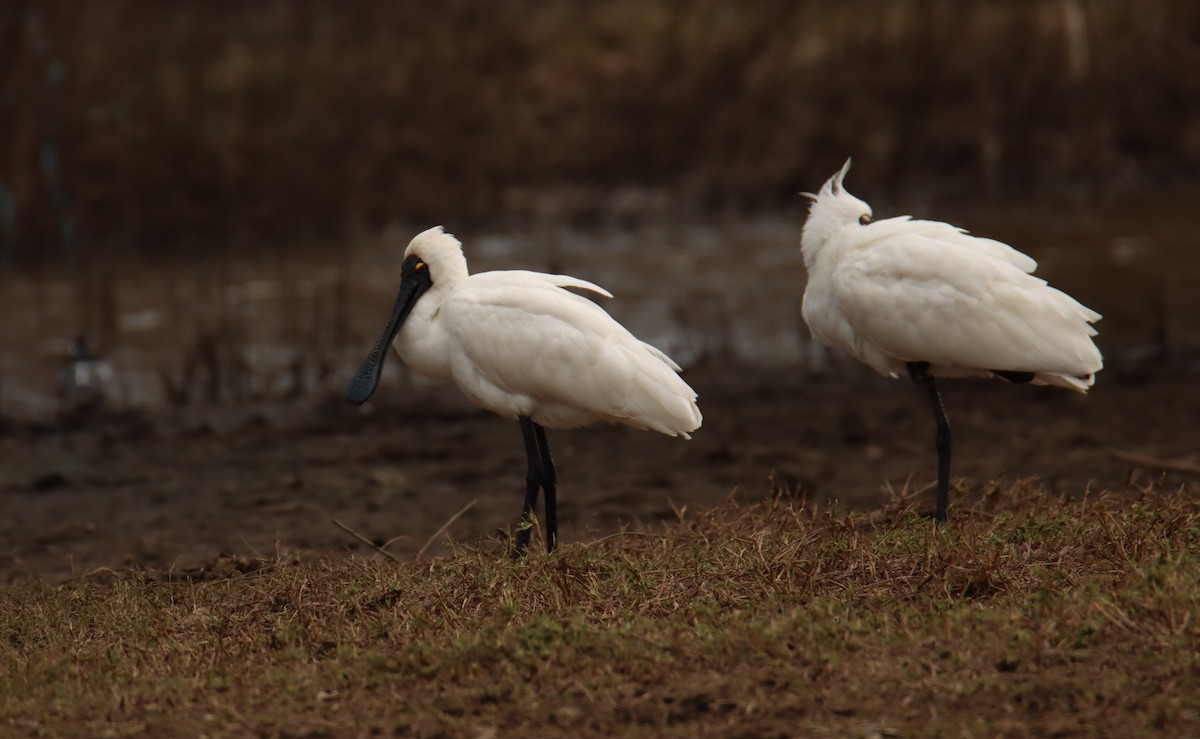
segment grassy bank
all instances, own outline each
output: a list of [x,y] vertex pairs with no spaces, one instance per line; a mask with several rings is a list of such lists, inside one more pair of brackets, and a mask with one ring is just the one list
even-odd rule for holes
[[402,736],[810,735],[1186,735],[1200,732],[1200,502],[1150,493],[1137,500],[1106,498],[1064,503],[1019,484],[961,515],[941,532],[906,508],[836,519],[779,501],[748,507],[729,506],[689,515],[660,533],[629,533],[512,563],[496,541],[462,548],[448,558],[402,564],[359,559],[335,562],[228,559],[195,573],[97,573],[66,586],[15,585],[0,601],[0,721],[29,735]]

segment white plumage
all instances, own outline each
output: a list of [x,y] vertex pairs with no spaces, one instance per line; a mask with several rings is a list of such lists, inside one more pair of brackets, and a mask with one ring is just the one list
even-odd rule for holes
[[910,361],[928,362],[933,376],[989,375],[995,371],[1034,372],[1033,383],[1055,385],[1085,392],[1104,363],[1091,337],[1097,332],[1089,325],[1102,317],[1032,274],[1037,265],[1033,259],[1001,242],[972,236],[951,224],[900,217],[862,224],[873,214],[870,207],[841,187],[850,161],[815,194],[802,237],[802,251],[810,279],[803,299],[803,315],[815,337],[827,345],[844,349],[885,376],[898,376]]
[[[905,371],[930,389],[937,414],[941,409],[932,378],[950,376],[1001,376],[1014,381],[1058,386],[1085,393],[1104,363],[1092,339],[1100,315],[1032,274],[1037,262],[1002,242],[975,237],[950,224],[901,216],[871,223],[872,208],[846,191],[842,184],[850,165],[849,161],[815,194],[802,236],[802,251],[809,279],[803,300],[803,315],[815,338],[826,345],[845,350],[884,375],[895,377]],[[945,457],[948,470],[949,430],[946,426]]]
[[522,271],[497,271],[468,275],[460,242],[437,227],[417,235],[407,248],[405,258],[415,255],[427,262],[434,285],[418,302],[394,341],[397,353],[408,366],[429,378],[453,381],[474,404],[508,418],[526,417],[547,428],[575,428],[601,420],[685,438],[702,423],[694,392],[676,373],[680,368],[661,351],[637,339],[594,302],[564,289],[570,287],[612,298],[611,293],[592,283],[568,276]]
[[[394,347],[404,363],[431,379],[453,382],[475,404],[505,417],[521,419],[529,453],[531,433],[536,432],[545,444],[540,427],[572,428],[603,421],[687,438],[703,421],[694,392],[676,373],[680,369],[665,353],[639,340],[592,301],[565,289],[572,288],[612,297],[605,289],[578,278],[525,271],[498,271],[469,275],[460,242],[437,226],[417,235],[406,248],[401,293],[391,322],[346,393],[353,402],[364,402],[374,390],[388,341],[394,337]],[[530,453],[531,476],[538,462],[554,477],[547,448],[543,457]],[[552,491],[547,487],[547,531],[552,525]],[[527,430],[525,418],[535,426]]]

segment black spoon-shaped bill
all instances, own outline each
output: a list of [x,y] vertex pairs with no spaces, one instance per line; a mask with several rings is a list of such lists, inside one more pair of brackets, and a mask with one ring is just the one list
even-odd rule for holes
[[349,401],[359,406],[368,400],[377,388],[388,349],[420,296],[432,285],[426,265],[415,256],[410,256],[403,264],[400,288],[391,315],[383,332],[347,386],[344,397]]

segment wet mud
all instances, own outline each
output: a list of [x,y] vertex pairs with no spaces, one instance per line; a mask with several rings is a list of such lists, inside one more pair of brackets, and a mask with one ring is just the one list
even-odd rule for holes
[[[451,390],[413,384],[385,387],[363,411],[333,396],[167,413],[99,413],[38,423],[10,423],[0,440],[5,465],[0,483],[0,579],[67,579],[109,568],[187,573],[229,556],[251,560],[283,553],[305,557],[372,552],[336,522],[400,557],[443,553],[448,539],[501,549],[506,547],[523,499],[524,459],[517,423],[471,408]],[[836,361],[822,375],[709,367],[687,373],[700,393],[706,420],[691,442],[612,426],[549,433],[559,471],[561,537],[569,544],[627,529],[649,530],[730,496],[749,502],[782,493],[820,509],[872,511],[906,498],[922,511],[931,510],[935,462],[932,418],[922,394],[909,381],[884,379],[852,364]],[[945,381],[944,396],[955,434],[952,509],[1038,487],[1057,495],[1077,496],[1112,491],[1136,497],[1146,486],[1198,495],[1200,476],[1186,472],[1200,445],[1195,409],[1200,408],[1200,392],[1190,372],[1162,368],[1153,372],[1105,371],[1089,396],[994,381]],[[1184,463],[1184,472],[1159,471],[1128,454]]]

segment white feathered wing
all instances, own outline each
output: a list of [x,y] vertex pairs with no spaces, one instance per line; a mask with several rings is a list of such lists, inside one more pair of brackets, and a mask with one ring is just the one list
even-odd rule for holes
[[600,419],[686,439],[702,422],[695,391],[676,374],[680,367],[658,349],[639,340],[592,301],[563,289],[568,286],[612,297],[605,289],[574,277],[519,271],[498,271],[474,274],[456,288],[441,307],[438,319],[452,338],[450,364],[453,381],[472,402],[506,417],[528,416],[547,428],[573,428]]
[[1001,242],[973,237],[949,224],[902,219],[880,221],[862,229],[861,243],[845,250],[832,275],[831,295],[854,330],[858,346],[846,347],[880,372],[897,373],[909,361],[929,362],[935,375],[985,374],[993,370],[1035,373],[1032,381],[1085,392],[1104,363],[1091,337],[1097,333],[1090,324],[1102,316],[1031,274],[1037,262]]

